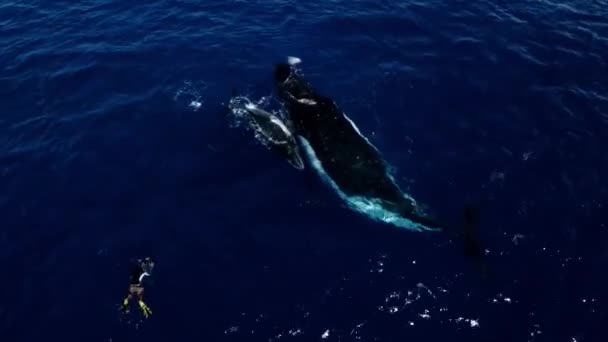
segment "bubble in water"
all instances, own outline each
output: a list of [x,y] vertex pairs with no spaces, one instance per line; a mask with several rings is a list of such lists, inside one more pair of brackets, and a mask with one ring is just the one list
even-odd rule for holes
[[190,108],[194,111],[198,111],[204,103],[202,99],[202,94],[207,88],[207,84],[202,81],[184,81],[183,85],[178,89],[174,97],[174,101],[179,103]]
[[198,110],[202,105],[202,102],[198,101],[192,101],[190,104],[190,108],[191,106],[194,110]]
[[233,334],[238,332],[239,331],[239,327],[237,326],[232,326],[230,327],[224,331],[224,334],[227,335]]

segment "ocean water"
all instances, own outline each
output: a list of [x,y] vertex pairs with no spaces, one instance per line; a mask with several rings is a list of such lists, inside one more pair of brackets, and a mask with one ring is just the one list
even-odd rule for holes
[[[607,341],[605,325],[608,320],[608,180],[608,4],[605,0],[423,1],[231,1],[156,0],[8,1],[0,3],[0,341],[473,341]],[[450,224],[459,224],[463,206],[473,204],[479,212],[479,229],[485,252],[484,270],[463,256],[461,245],[441,234],[410,232],[371,220],[348,209],[308,166],[302,173],[264,147],[244,128],[236,125],[225,109],[234,92],[256,99],[273,97],[272,67],[289,56],[298,56],[307,79],[322,93],[332,97],[382,153],[400,186]],[[128,286],[131,259],[149,255],[158,260],[152,284],[146,288],[146,299],[154,314],[144,320],[136,309],[128,316],[117,311]]]

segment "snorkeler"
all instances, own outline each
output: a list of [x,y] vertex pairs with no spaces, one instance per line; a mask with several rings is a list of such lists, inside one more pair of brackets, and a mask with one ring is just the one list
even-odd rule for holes
[[133,269],[131,276],[128,296],[124,300],[121,308],[124,313],[129,313],[129,303],[131,299],[136,298],[139,306],[141,308],[143,315],[147,318],[153,313],[148,306],[143,301],[143,295],[144,291],[143,280],[147,277],[151,276],[152,271],[154,267],[154,263],[148,256],[143,260],[139,259]]

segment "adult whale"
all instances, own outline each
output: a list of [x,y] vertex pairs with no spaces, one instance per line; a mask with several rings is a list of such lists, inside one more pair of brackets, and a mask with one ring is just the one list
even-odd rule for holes
[[389,172],[386,164],[377,148],[362,134],[353,121],[348,118],[331,99],[316,92],[292,64],[280,63],[275,66],[275,81],[278,94],[289,114],[294,130],[312,165],[326,182],[330,185],[351,208],[374,219],[383,221],[404,228],[417,231],[434,230],[442,229],[440,225],[426,213],[422,209],[413,198],[401,190]]

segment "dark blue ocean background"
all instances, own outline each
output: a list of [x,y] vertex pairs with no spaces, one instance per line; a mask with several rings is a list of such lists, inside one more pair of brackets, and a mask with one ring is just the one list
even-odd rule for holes
[[[608,341],[608,179],[608,2],[604,0],[504,1],[425,0],[421,1],[231,1],[156,0],[8,1],[0,3],[0,342],[43,341],[525,341]],[[236,126],[225,110],[234,90],[255,99],[273,94],[273,66],[288,56],[301,57],[304,75],[320,92],[333,98],[383,154],[400,185],[449,224],[460,224],[463,206],[473,203],[479,211],[479,228],[486,255],[485,271],[463,255],[461,244],[442,234],[410,232],[379,223],[349,210],[309,167],[301,173],[256,141],[251,132]],[[132,259],[148,255],[157,259],[153,283],[146,288],[146,298],[154,314],[146,321],[136,309],[127,317],[117,311],[127,289]]]

